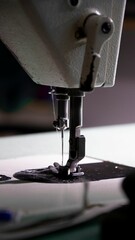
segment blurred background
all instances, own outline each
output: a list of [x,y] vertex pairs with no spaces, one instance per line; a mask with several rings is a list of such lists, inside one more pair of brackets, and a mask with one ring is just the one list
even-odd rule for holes
[[[2,42],[0,40],[0,50],[1,54],[0,61],[1,68],[0,69],[0,136],[14,135],[19,134],[53,131],[55,129],[52,127],[53,117],[53,112],[51,98],[49,93],[50,87],[38,85],[32,81]],[[89,127],[100,126],[118,124],[131,123],[135,122],[135,0],[127,0],[126,12],[125,17],[120,50],[116,79],[116,85],[112,88],[100,88],[93,91],[92,93],[88,93],[84,99],[84,116],[83,127]]]

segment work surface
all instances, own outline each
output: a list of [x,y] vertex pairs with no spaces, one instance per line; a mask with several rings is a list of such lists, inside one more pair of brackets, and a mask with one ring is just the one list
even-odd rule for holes
[[[0,185],[0,193],[1,197],[0,202],[0,207],[24,208],[30,211],[34,211],[47,208],[47,211],[51,211],[58,210],[58,208],[78,207],[82,204],[83,190],[83,183],[71,184],[54,184],[32,183],[18,183],[13,180]],[[0,173],[12,177],[14,172],[30,168],[39,168],[46,167],[56,161],[61,162],[61,140],[59,132],[55,132],[51,133],[47,133],[26,135],[22,136],[4,137],[0,138]],[[95,162],[98,160],[106,160],[130,166],[135,166],[135,150],[134,152],[135,126],[133,123],[128,125],[122,125],[114,126],[83,129],[82,132],[86,138],[86,158],[81,163],[88,163]],[[90,183],[90,193],[89,198],[92,203],[105,201],[106,203],[108,200],[115,201],[123,199],[123,195],[119,189],[119,185],[122,179],[107,180],[109,181],[104,180]],[[68,132],[65,132],[64,161],[66,162],[68,158]],[[111,180],[111,186],[109,185]],[[103,187],[101,192],[101,186]]]
[[[59,213],[64,211],[75,210],[83,208],[84,201],[83,201],[85,189],[85,183],[58,184],[22,182],[12,177],[15,172],[31,168],[39,168],[46,167],[56,161],[61,164],[61,140],[59,132],[50,132],[52,133],[33,134],[20,136],[2,137],[0,140],[0,173],[11,177],[11,180],[4,182],[0,182],[0,208],[9,208],[15,211],[20,211],[25,215],[34,215],[38,213]],[[86,138],[86,156],[82,163],[90,163],[105,160],[130,166],[135,167],[135,152],[134,148],[135,136],[135,124],[130,124],[128,125],[124,125],[83,129],[82,132]],[[87,204],[122,204],[128,201],[121,188],[121,183],[124,178],[115,178],[104,180],[89,182],[87,186]],[[66,162],[68,158],[68,132],[65,133],[64,160]]]

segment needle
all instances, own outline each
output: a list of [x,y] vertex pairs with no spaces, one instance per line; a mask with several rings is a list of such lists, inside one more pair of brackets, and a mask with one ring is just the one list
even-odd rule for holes
[[61,133],[62,145],[62,165],[63,167],[64,154],[64,129],[61,129]]

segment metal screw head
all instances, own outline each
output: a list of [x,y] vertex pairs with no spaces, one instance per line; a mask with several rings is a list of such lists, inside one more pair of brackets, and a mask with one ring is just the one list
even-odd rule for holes
[[112,27],[110,22],[104,22],[101,27],[101,29],[104,34],[108,34],[111,30],[111,26]]
[[79,4],[79,0],[69,0],[70,5],[74,7],[75,7]]

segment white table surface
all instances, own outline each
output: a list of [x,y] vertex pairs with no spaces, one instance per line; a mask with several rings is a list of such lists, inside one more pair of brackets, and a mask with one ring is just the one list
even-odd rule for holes
[[[0,208],[9,208],[16,211],[20,210],[27,214],[34,214],[38,212],[45,212],[50,213],[81,208],[83,203],[84,183],[64,184],[29,183],[20,183],[14,179],[13,179],[5,184],[0,184]],[[18,136],[2,137],[0,139],[0,174],[4,174],[12,177],[13,173],[24,169],[46,167],[56,161],[61,162],[61,145],[60,133],[56,132],[49,133],[34,134]],[[82,163],[95,161],[95,158],[112,161],[130,166],[135,166],[135,149],[134,145],[135,139],[135,124],[128,124],[126,125],[122,125],[84,129],[82,131],[86,138],[86,156],[82,161]],[[89,182],[88,191],[88,204],[95,204],[100,203],[107,204],[115,203],[122,204],[128,201],[121,188],[122,178],[115,178],[117,179],[101,180],[102,181]],[[65,132],[65,138],[64,157],[65,163],[68,158],[67,154],[68,152],[68,132]]]

